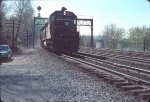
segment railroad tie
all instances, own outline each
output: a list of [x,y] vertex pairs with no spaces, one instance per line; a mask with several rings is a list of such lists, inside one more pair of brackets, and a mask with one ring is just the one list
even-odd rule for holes
[[146,100],[146,102],[149,102],[150,100],[150,92],[146,93],[141,93],[138,95],[141,100]]
[[145,89],[143,87],[136,85],[131,85],[129,86],[121,86],[121,89],[125,91],[136,90],[141,89]]
[[113,85],[117,87],[118,88],[122,88],[120,87],[125,86],[134,85],[132,83],[128,82],[113,82]]
[[103,74],[99,74],[98,77],[100,78],[109,77],[109,75],[107,74],[101,73]]
[[128,92],[135,96],[137,96],[142,93],[150,93],[150,90],[148,89],[140,89],[136,90],[131,90]]

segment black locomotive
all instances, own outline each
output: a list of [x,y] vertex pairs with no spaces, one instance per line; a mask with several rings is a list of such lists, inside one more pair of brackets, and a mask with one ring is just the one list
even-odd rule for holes
[[63,8],[59,11],[56,11],[51,14],[48,19],[48,22],[41,28],[40,33],[41,45],[45,48],[52,51],[59,52],[66,52],[64,51],[70,52],[74,52],[78,51],[79,45],[79,32],[77,32],[77,17],[73,12],[67,11],[65,10],[68,10],[64,7],[61,7]]

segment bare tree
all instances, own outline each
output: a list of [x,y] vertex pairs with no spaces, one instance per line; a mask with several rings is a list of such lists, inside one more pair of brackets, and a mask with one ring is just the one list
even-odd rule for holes
[[16,2],[15,0],[11,8],[14,12],[13,13],[11,16],[11,18],[15,19],[15,23],[16,31],[15,41],[19,40],[18,39],[19,36],[20,38],[23,33],[23,29],[30,28],[31,28],[33,21],[32,21],[33,19],[34,11],[31,4],[30,0],[17,0]]
[[137,51],[145,50],[143,51],[150,49],[150,44],[149,46],[150,40],[150,28],[144,26],[142,27],[134,27],[129,29],[129,36],[130,48],[132,48],[134,50],[139,50]]
[[1,1],[0,10],[0,33],[1,31],[0,36],[0,43],[6,43],[6,39],[5,30],[6,32],[5,23],[6,17],[8,9],[8,8],[5,2],[3,1]]
[[31,22],[33,15],[33,9],[31,5],[30,1],[23,0],[21,1],[17,1],[16,3],[17,15],[18,19],[17,17],[18,21],[18,24],[16,38],[17,39],[19,35],[20,32],[21,34],[21,23],[22,25],[22,29],[26,28],[32,25],[31,23],[32,21]]
[[125,31],[123,28],[118,28],[116,25],[112,24],[110,25],[105,26],[105,31],[104,29],[103,35],[105,43],[105,46],[109,48],[113,48],[113,49],[117,48],[118,45],[120,40],[123,38],[123,35]]

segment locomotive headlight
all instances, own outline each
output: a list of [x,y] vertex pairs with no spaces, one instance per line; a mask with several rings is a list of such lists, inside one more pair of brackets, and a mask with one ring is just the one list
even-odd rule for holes
[[76,20],[74,20],[74,24],[76,24]]
[[64,11],[63,14],[66,15],[66,11]]

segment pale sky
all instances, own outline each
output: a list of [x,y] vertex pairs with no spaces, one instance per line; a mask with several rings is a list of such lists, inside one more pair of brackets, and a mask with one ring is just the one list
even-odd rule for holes
[[[78,16],[84,18],[93,18],[94,22],[94,34],[100,34],[103,32],[105,24],[106,25],[114,24],[118,27],[125,28],[126,30],[132,27],[138,26],[142,26],[144,25],[150,27],[150,3],[146,0],[32,0],[32,3],[35,9],[35,16],[37,16],[37,6],[41,6],[42,8],[41,13],[41,17],[47,17],[53,12],[56,10],[60,10],[63,6],[67,8],[68,11],[72,11],[73,12]],[[90,33],[90,28],[87,27],[83,29],[86,29],[87,33]]]

